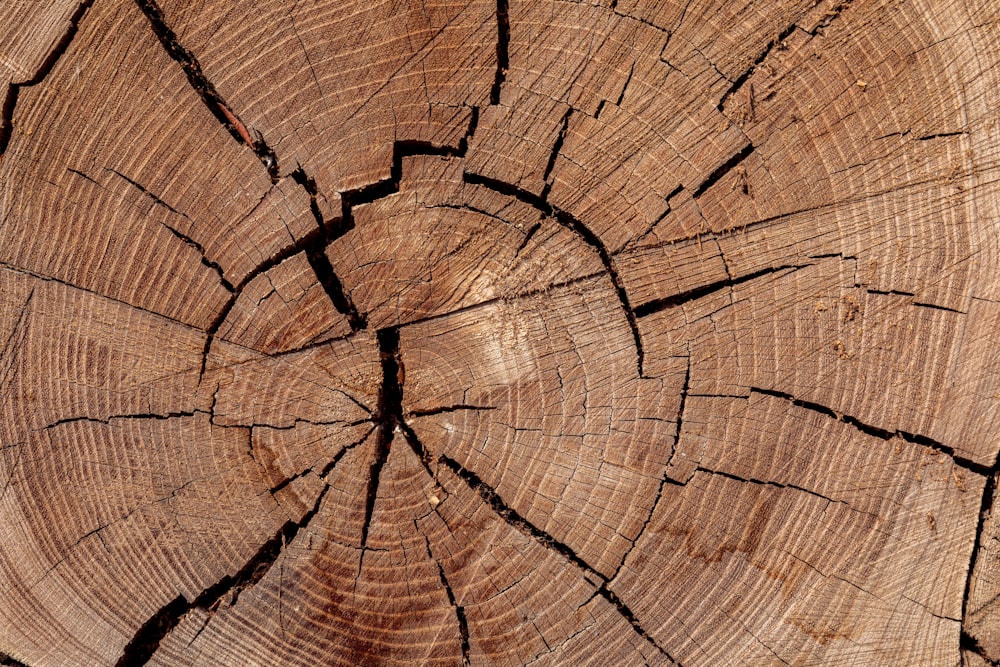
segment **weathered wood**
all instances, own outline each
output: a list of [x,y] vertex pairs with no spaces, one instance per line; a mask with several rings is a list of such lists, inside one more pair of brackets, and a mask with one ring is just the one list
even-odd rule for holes
[[1000,5],[986,1],[464,0],[400,3],[141,0],[12,1],[0,8],[0,665],[40,666],[409,664],[1000,665],[1000,466]]

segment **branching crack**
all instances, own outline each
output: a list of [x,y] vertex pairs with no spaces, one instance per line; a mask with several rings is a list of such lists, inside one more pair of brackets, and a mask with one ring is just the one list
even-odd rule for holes
[[643,628],[629,607],[607,586],[609,579],[587,563],[567,545],[559,541],[521,516],[517,511],[505,503],[495,490],[487,484],[477,475],[446,455],[441,455],[438,460],[462,480],[506,523],[534,540],[547,549],[555,552],[581,570],[585,579],[595,587],[595,595],[599,595],[614,606],[617,611],[631,626],[636,633],[647,641],[669,660],[675,662],[668,652]]
[[37,85],[49,74],[57,62],[66,51],[78,31],[79,24],[86,12],[93,5],[93,0],[82,0],[69,19],[69,27],[60,40],[48,54],[35,74],[31,79],[18,84],[13,83],[9,85],[0,110],[0,161],[5,153],[10,140],[13,129],[13,116],[20,90],[25,87]]
[[[332,471],[343,457],[350,451],[364,443],[375,429],[374,426],[366,432],[362,438],[350,444],[343,447],[323,468],[318,475],[321,479],[325,479],[328,474]],[[314,472],[315,468],[310,467],[287,478],[268,490],[270,494],[274,494],[283,489],[296,480],[310,473]]]
[[644,353],[636,319],[636,315],[629,303],[627,294],[620,280],[608,250],[593,231],[570,213],[554,207],[546,199],[506,182],[465,171],[462,176],[465,182],[485,187],[517,199],[532,206],[544,214],[555,219],[559,223],[573,232],[596,251],[614,287],[632,334],[637,354],[637,365],[639,377],[643,377],[643,367]]
[[377,333],[383,377],[375,418],[378,432],[374,458],[370,466],[369,478],[360,546],[365,549],[378,490],[381,472],[387,460],[391,445],[399,423],[402,410],[402,369],[399,352],[399,330],[394,328],[381,330]]

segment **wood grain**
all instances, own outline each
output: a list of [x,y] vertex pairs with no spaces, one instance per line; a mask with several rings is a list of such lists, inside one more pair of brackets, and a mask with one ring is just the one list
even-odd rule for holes
[[1000,279],[1000,6],[989,0],[689,0],[434,0],[421,2],[105,0],[35,3],[15,0],[0,9],[0,664],[42,667],[225,665],[1000,665]]

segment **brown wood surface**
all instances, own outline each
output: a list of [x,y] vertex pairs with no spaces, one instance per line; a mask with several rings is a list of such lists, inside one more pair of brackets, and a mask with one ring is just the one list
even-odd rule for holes
[[1000,522],[994,508],[1000,441],[1000,5],[994,0],[422,0],[418,2],[167,0],[5,0],[0,14],[0,664],[46,667],[361,665],[1000,665]]

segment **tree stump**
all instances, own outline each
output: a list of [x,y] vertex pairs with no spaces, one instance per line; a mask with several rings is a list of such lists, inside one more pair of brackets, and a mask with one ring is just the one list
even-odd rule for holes
[[1000,441],[1000,4],[992,0],[694,0],[444,0],[432,2],[109,0],[11,1],[0,6],[0,380],[0,663],[39,666],[214,665],[996,665],[1000,659],[1000,526],[992,512]]

